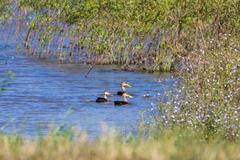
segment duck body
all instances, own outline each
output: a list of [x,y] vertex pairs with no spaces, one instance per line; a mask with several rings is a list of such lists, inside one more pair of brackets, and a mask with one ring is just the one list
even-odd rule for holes
[[133,97],[129,94],[125,92],[125,93],[122,94],[122,96],[123,100],[121,101],[114,101],[114,105],[117,106],[128,105],[129,103],[127,99],[127,97],[131,98]]
[[119,106],[124,105],[128,105],[130,103],[126,101],[114,101],[114,105]]
[[96,100],[97,103],[104,103],[109,101],[107,96],[113,96],[113,94],[109,92],[105,91],[103,94],[103,97],[98,97]]
[[108,99],[102,97],[98,97],[96,100],[97,103],[103,103],[108,102]]
[[125,93],[127,92],[125,91],[118,91],[117,94],[119,96],[121,96]]

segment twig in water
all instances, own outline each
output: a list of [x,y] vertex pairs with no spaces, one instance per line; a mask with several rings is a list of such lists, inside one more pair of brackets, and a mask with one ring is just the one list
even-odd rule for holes
[[92,65],[86,74],[85,76],[87,79],[87,77],[93,68],[93,67]]

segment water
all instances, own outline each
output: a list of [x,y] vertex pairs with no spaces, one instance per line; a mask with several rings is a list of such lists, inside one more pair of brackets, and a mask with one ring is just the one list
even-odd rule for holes
[[[16,54],[16,44],[7,45],[0,42],[0,81],[6,80],[11,84],[4,85],[5,91],[0,92],[0,131],[7,133],[15,133],[28,136],[42,135],[47,134],[50,130],[56,126],[70,124],[82,131],[87,132],[90,138],[96,138],[101,132],[103,125],[116,128],[124,133],[135,132],[139,123],[143,117],[150,120],[149,116],[153,110],[153,106],[157,104],[159,98],[163,97],[165,92],[172,89],[176,81],[171,75],[167,74],[156,75],[132,72],[126,72],[114,70],[109,66],[98,66],[93,69],[87,79],[85,76],[89,68],[88,66],[72,64],[57,64],[26,57],[22,54]],[[115,93],[120,90],[120,84],[123,80],[132,84],[133,88],[128,88],[128,92],[134,96],[130,101],[130,105],[126,107],[115,107],[112,102],[101,104],[96,103],[95,99],[99,96],[106,90]],[[11,79],[4,76],[6,71],[12,71],[16,73],[16,77]],[[113,101],[121,98],[116,96],[109,98]]]

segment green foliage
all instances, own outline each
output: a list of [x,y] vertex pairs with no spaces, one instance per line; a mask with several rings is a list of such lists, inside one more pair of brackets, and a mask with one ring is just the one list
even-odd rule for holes
[[188,61],[186,63],[187,67],[185,71],[181,74],[183,78],[183,84],[179,87],[176,95],[166,104],[162,104],[161,108],[164,112],[164,121],[162,121],[163,125],[170,126],[180,125],[184,127],[194,128],[194,132],[203,132],[203,137],[206,139],[213,139],[217,136],[232,140],[239,140],[240,136],[240,108],[239,104],[240,90],[239,82],[240,68],[240,55],[239,57],[240,47],[237,35],[224,34],[219,36],[218,39],[204,39],[204,41],[199,41],[198,46],[195,51],[190,54],[194,57],[188,57]]
[[184,130],[177,128],[170,130],[166,130],[162,133],[158,132],[158,138],[146,137],[144,139],[135,137],[127,138],[120,138],[115,135],[108,132],[97,140],[89,141],[85,135],[81,134],[75,137],[74,141],[72,141],[66,137],[51,135],[35,140],[19,137],[0,135],[0,146],[1,144],[0,157],[3,159],[34,159],[38,160],[49,159],[89,159],[96,160],[94,159],[115,160],[150,160],[161,159],[170,160],[187,159],[212,160],[239,159],[240,157],[238,153],[240,146],[239,142],[234,143],[229,141],[222,141],[221,139],[217,139],[214,141],[206,142],[200,139],[201,135],[190,130]]
[[10,17],[11,12],[10,12],[12,8],[11,7],[11,0],[0,0],[0,24],[6,20]]
[[[60,36],[60,42],[57,43],[59,50],[50,51],[58,58],[63,59],[60,61],[67,61],[71,58],[74,46],[86,48],[87,52],[87,57],[82,56],[80,50],[78,53],[82,59],[87,59],[86,62],[97,64],[117,64],[129,66],[135,66],[135,68],[145,69],[149,71],[169,71],[175,68],[177,61],[190,53],[198,45],[197,40],[208,38],[210,35],[215,37],[223,33],[227,33],[235,34],[239,32],[240,20],[240,4],[238,0],[230,0],[226,1],[220,0],[212,0],[208,1],[196,0],[157,0],[153,1],[147,0],[97,0],[69,1],[63,0],[57,1],[53,0],[49,1],[45,0],[32,1],[24,0],[19,0],[17,6],[30,15],[34,13],[30,27],[32,28],[31,33],[26,40],[27,45],[34,37],[38,35],[39,43],[42,50],[38,51],[41,55],[49,53],[51,41],[58,32]],[[63,40],[68,37],[71,41],[66,56],[62,56]]]

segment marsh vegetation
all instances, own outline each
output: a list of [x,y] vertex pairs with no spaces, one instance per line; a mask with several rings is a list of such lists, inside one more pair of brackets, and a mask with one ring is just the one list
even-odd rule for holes
[[[151,71],[165,71],[178,70],[183,68],[185,59],[193,54],[190,53],[200,49],[199,42],[204,43],[208,38],[215,42],[219,40],[219,35],[224,34],[234,34],[239,32],[239,1],[235,0],[227,1],[183,1],[167,0],[151,1],[139,0],[129,1],[125,0],[117,1],[113,0],[73,1],[44,1],[46,0],[34,1],[21,0],[15,1],[13,9],[14,11],[13,17],[19,21],[17,32],[24,34],[24,46],[27,50],[26,53],[37,57],[58,59],[61,62],[76,63],[83,62],[93,64],[117,64],[128,70],[133,69],[137,69]],[[208,44],[205,42],[204,46],[206,49]]]

